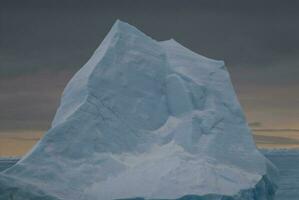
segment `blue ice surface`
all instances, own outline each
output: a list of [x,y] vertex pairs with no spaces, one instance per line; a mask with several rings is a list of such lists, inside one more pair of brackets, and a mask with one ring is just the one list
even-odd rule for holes
[[[264,155],[275,164],[278,168],[280,172],[280,179],[278,183],[278,190],[276,191],[275,200],[299,200],[299,150],[293,151],[278,151],[264,152]],[[18,158],[0,158],[0,172],[16,163],[18,160]],[[137,198],[134,200],[142,200],[142,198]]]

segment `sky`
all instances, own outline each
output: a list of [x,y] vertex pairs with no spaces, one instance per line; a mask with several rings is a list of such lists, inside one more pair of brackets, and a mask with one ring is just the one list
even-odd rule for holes
[[19,1],[0,0],[0,133],[23,132],[39,130],[43,131],[49,128],[59,102],[61,93],[65,85],[75,72],[86,62],[105,36],[116,19],[125,21],[135,26],[156,40],[165,40],[173,38],[188,48],[202,55],[219,60],[224,60],[229,71],[238,97],[243,107],[249,123],[253,129],[265,130],[276,133],[281,130],[278,134],[285,134],[285,131],[299,131],[299,1],[264,0],[240,1],[234,0],[218,1],[214,0],[178,1],[174,0],[152,1],[137,0],[109,1],[91,1],[63,0],[39,1],[35,0]]

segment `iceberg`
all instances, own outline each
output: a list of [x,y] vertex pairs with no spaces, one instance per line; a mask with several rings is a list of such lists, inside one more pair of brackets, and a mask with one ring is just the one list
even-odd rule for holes
[[172,39],[160,42],[156,41],[129,24],[118,20],[89,60],[71,79],[64,90],[60,105],[49,130],[30,152],[17,163],[0,174],[0,199],[31,199],[93,200],[136,199],[251,200],[273,200],[276,188],[277,171],[274,165],[263,156],[257,149],[232,85],[224,62],[207,58],[191,51]]

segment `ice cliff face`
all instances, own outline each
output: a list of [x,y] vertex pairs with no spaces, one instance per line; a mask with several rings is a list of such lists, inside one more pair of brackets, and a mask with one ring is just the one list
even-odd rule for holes
[[272,199],[275,189],[274,179],[276,172],[274,167],[260,153],[257,149],[230,81],[229,75],[223,62],[206,58],[189,50],[173,40],[157,42],[130,25],[117,21],[99,47],[87,63],[78,71],[65,88],[62,99],[51,128],[33,150],[14,166],[0,175],[0,199],[41,199],[104,200],[132,198],[157,199],[198,199],[265,200]]

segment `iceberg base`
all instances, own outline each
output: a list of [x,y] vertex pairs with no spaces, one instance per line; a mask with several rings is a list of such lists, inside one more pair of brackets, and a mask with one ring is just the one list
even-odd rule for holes
[[[273,200],[277,186],[270,181],[267,176],[263,176],[261,180],[258,182],[254,188],[240,191],[239,193],[233,196],[228,196],[216,194],[208,194],[203,196],[193,195],[186,195],[177,199],[178,200]],[[13,178],[0,175],[0,200],[59,200],[59,198],[50,195],[45,193],[41,190],[32,185],[28,184],[23,184],[18,181],[18,182]],[[124,199],[117,199],[120,200],[146,200],[145,198],[139,197]],[[167,200],[165,199],[155,199],[158,200]]]

